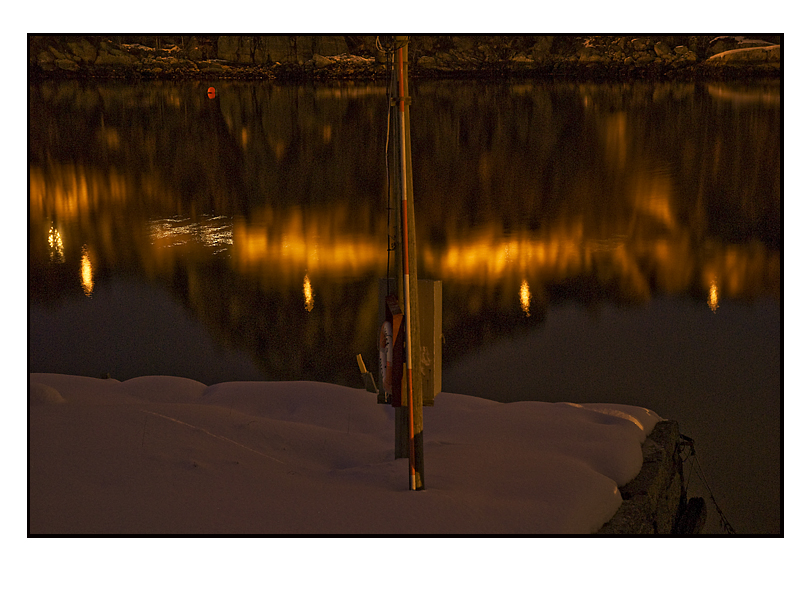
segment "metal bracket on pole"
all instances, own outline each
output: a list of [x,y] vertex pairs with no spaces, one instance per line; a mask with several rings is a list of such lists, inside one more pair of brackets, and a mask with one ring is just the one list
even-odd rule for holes
[[401,102],[407,105],[411,105],[413,99],[409,96],[402,97],[392,97],[389,102],[390,106],[398,106]]

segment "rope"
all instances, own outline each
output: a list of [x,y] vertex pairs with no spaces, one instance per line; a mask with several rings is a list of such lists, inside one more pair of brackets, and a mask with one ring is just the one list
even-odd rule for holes
[[375,44],[378,50],[387,53],[386,65],[390,82],[387,88],[387,122],[385,146],[385,155],[387,182],[387,271],[386,275],[387,281],[387,292],[391,294],[392,288],[390,284],[391,280],[390,263],[392,253],[395,249],[395,238],[389,232],[391,225],[392,199],[391,176],[389,165],[389,147],[391,122],[393,109],[394,88],[396,84],[394,66],[394,54],[399,47],[404,47],[408,41],[398,43],[393,36],[384,36],[385,42],[381,42],[381,36],[376,36]]
[[408,42],[408,37],[403,41],[396,41],[395,36],[387,35],[388,36],[383,36],[384,40],[381,40],[381,36],[377,36],[375,41],[377,49],[388,54],[394,54],[399,48],[404,47]]
[[[678,446],[680,453],[681,461],[684,463],[689,460],[695,461],[699,477],[709,495],[711,501],[720,517],[720,524],[726,533],[731,534],[736,534],[736,532],[723,513],[711,490],[700,464],[698,456],[696,452],[693,439],[682,434],[679,434],[682,441]],[[688,453],[683,459],[682,454],[687,449]],[[686,491],[690,480],[690,473],[686,484]]]

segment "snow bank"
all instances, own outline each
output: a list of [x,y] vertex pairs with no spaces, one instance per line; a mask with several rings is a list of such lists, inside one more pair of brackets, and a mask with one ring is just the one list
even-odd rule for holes
[[179,377],[141,377],[127,381],[49,374],[30,374],[30,533],[251,533],[348,534],[585,533],[596,532],[622,504],[618,488],[636,476],[642,465],[641,444],[660,418],[650,410],[626,405],[523,402],[505,404],[458,394],[440,393],[434,407],[424,408],[425,491],[408,491],[408,459],[394,459],[394,409],[376,404],[376,396],[363,390],[312,382],[235,382],[209,386]]

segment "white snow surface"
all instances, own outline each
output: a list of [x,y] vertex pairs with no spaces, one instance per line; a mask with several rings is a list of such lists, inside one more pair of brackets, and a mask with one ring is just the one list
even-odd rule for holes
[[628,405],[531,402],[502,403],[453,393],[439,393],[434,406],[424,408],[425,491],[408,490],[408,459],[394,459],[394,408],[376,403],[376,396],[363,390],[315,382],[230,382],[210,386],[188,379],[164,376],[141,377],[124,381],[54,374],[29,374],[29,513],[31,534],[586,534],[596,532],[622,505],[618,489],[636,476],[642,465],[641,445],[660,417],[650,410]]

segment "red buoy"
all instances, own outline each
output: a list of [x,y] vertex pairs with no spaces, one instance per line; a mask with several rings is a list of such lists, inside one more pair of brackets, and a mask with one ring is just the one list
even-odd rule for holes
[[215,88],[213,87],[209,87],[207,93],[209,98],[212,99],[215,97],[216,93]]

